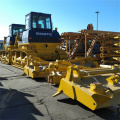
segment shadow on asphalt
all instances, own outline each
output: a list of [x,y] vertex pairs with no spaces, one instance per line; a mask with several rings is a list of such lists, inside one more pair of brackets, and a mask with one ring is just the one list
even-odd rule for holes
[[0,77],[0,80],[8,80],[8,79],[4,77]]
[[64,98],[66,99],[61,99],[57,100],[57,101],[68,104],[73,105],[78,105],[84,109],[88,110],[89,111],[91,110],[84,105],[77,101],[70,98]]
[[107,120],[120,120],[120,113],[117,113],[117,114],[105,108],[100,109],[93,111],[88,108],[84,105],[76,100],[72,100],[71,98],[67,98],[63,99],[60,99],[56,101],[60,102],[72,105],[77,105],[86,110],[92,112],[98,116],[99,116],[104,119]]
[[0,88],[0,120],[13,120],[11,119],[18,120],[27,120],[25,119],[32,120],[36,120],[36,118],[32,115],[45,116],[41,113],[43,112],[38,111],[33,103],[32,103],[25,97],[34,97],[33,95],[17,91],[18,90],[10,89],[11,90],[7,89]]
[[59,87],[59,84],[54,84],[56,85],[51,85],[57,88]]
[[0,86],[3,86],[1,83],[0,81]]
[[37,82],[46,82],[48,81],[44,78],[36,78],[32,79],[35,80]]

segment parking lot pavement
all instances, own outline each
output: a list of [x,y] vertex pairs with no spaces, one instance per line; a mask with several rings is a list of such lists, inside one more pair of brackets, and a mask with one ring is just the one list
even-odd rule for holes
[[75,101],[63,94],[54,98],[52,96],[57,90],[58,87],[50,84],[44,79],[31,79],[30,77],[24,76],[20,76],[23,74],[23,70],[10,66],[12,65],[7,65],[0,63],[0,120],[86,120],[99,120],[103,119],[108,120],[118,120],[120,119],[120,115],[113,112],[104,108],[105,109],[95,110],[97,111],[92,111],[77,101]]

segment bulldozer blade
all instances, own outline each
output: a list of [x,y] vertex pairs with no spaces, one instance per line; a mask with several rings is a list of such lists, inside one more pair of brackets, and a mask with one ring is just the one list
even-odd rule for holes
[[[66,78],[62,78],[60,82],[60,84],[57,93],[56,93],[52,96],[55,97],[60,94],[63,93],[68,96],[74,100],[76,100],[83,104],[92,110],[94,110],[98,109],[112,106],[117,105],[119,105],[120,103],[119,96],[120,98],[120,80],[118,76],[117,75],[110,77],[107,78],[107,79],[103,76],[103,78],[99,77],[98,78],[100,79],[97,82],[94,76],[89,75],[87,78],[87,73],[80,72],[79,68],[75,67],[68,67]],[[103,72],[104,75],[105,70],[98,70],[97,69],[96,75],[98,76],[98,71],[100,71],[101,74]],[[95,75],[95,71],[92,70],[88,73]],[[118,68],[116,68],[112,70],[111,69],[111,73],[118,72],[115,70]],[[105,72],[110,74],[110,69],[108,72],[108,70]],[[115,81],[115,83],[113,82],[110,81]],[[119,68],[118,71],[119,73]],[[84,77],[85,75],[86,77]]]
[[61,90],[59,91],[52,96],[55,97],[63,93],[63,91]]

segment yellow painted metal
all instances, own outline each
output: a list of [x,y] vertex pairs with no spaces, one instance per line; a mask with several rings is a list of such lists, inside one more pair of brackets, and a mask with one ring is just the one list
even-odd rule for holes
[[3,51],[5,49],[6,39],[8,37],[4,37],[3,46]]
[[[51,74],[52,71],[56,72],[60,71],[59,72],[67,71],[67,67],[71,65],[72,66],[73,66],[70,62],[66,61],[57,60],[53,62],[51,62],[45,61],[39,58],[38,63],[35,59],[35,57],[33,57],[31,58],[33,59],[29,58],[27,63],[24,68],[24,72],[27,76],[28,75],[33,78],[47,77],[50,73]],[[38,69],[35,69],[36,68]],[[59,80],[60,82],[60,79]]]
[[48,76],[48,78],[47,78],[49,83],[54,84],[59,84],[61,79],[63,79],[61,78],[66,76],[66,72],[61,72],[63,73],[59,72],[52,71]]
[[115,32],[107,31],[103,31],[93,30],[86,29],[78,31],[79,32],[81,32],[83,34],[95,34],[99,36],[105,35],[106,36],[112,36],[117,37],[115,36],[120,35],[120,32]]
[[119,79],[119,76],[117,75],[113,75],[115,76],[111,76],[108,78],[106,80],[113,85],[117,84]]
[[11,51],[9,50],[1,50],[1,62],[7,64],[11,64]]
[[36,58],[37,54],[31,50],[26,50],[18,49],[14,49],[12,52],[12,65],[19,68],[23,69],[27,61],[27,58],[30,56],[35,56]]
[[49,60],[47,61],[51,60],[62,59],[67,59],[67,55],[66,55],[65,51],[61,50],[62,49],[58,49],[55,47],[62,44],[60,43],[22,43],[18,45],[18,49],[13,50],[12,53],[12,65],[20,68],[23,68],[26,62],[26,57],[27,59],[30,55],[34,57],[38,57],[44,60]]
[[[56,71],[52,71],[48,76],[48,82],[50,82],[52,84],[60,84],[61,78],[64,78],[65,77],[67,72],[64,68],[64,70],[62,69],[60,69]],[[82,70],[94,69],[90,67],[78,66],[81,70],[84,69]],[[76,65],[70,65],[74,67]],[[67,65],[66,69],[69,67]]]
[[46,68],[47,65],[48,67],[49,63],[50,62],[40,59],[42,58],[31,56],[30,55],[27,59],[27,60],[26,64],[24,68],[24,72],[25,74],[31,76],[29,77],[34,78],[45,77],[45,73],[47,73],[48,72]]
[[[38,57],[41,57],[43,59],[49,59],[47,60],[51,59],[52,56],[53,58],[55,53],[56,47],[58,44],[54,43],[21,43],[23,44],[19,44],[19,49],[24,50],[28,50],[26,49],[31,50],[33,50],[35,52],[36,51],[38,55]],[[53,53],[53,57],[52,55]]]
[[114,57],[112,58],[118,61],[119,61],[120,64],[120,57]]
[[[95,78],[95,76],[93,77],[92,75],[104,74],[111,73],[120,73],[120,71],[119,67],[115,66],[110,69],[107,68],[86,70],[80,70],[80,68],[76,66],[74,67],[68,67],[67,73],[66,77],[61,79],[59,87],[57,93],[56,93],[52,96],[54,97],[61,94],[62,93],[66,94],[68,96],[74,100],[76,100],[75,99],[83,104],[92,110],[94,110],[106,107],[112,106],[118,104],[120,104],[120,80],[118,77],[118,76],[115,77],[116,84],[112,85],[113,84],[109,84],[114,78],[114,77],[107,78],[107,80],[106,81],[104,76],[99,76],[100,77]],[[119,83],[118,80],[118,78],[119,79]]]
[[93,93],[103,94],[104,92],[104,91],[103,87],[101,83],[91,83],[90,86],[90,91],[95,92]]
[[100,49],[101,53],[100,52],[101,63],[104,64],[116,64],[114,63],[119,64],[120,63],[118,59],[114,59],[114,57],[120,57],[120,52],[119,54],[120,48],[119,44],[120,42],[119,38],[115,37],[113,33],[113,35],[111,34],[112,35],[104,36],[103,37],[101,40],[101,45]]
[[120,35],[114,37],[115,39],[119,39],[120,37]]
[[98,58],[90,57],[84,58],[86,57],[76,57],[75,59],[69,60],[72,64],[76,64],[81,66],[82,64],[82,68],[84,66],[83,70],[84,69],[88,69],[87,68],[91,67],[95,68],[93,67],[99,67],[98,59],[99,60]]
[[[95,62],[91,61],[93,59],[91,58],[78,58],[77,60],[77,58],[74,60],[67,61],[63,60],[57,60],[53,62],[44,61],[44,63],[45,63],[47,64],[43,64],[43,61],[40,59],[39,58],[38,62],[33,58],[35,57],[31,58],[28,59],[29,63],[27,61],[28,65],[27,63],[24,68],[24,73],[29,76],[33,78],[36,78],[45,77],[48,81],[49,82],[52,84],[59,84],[61,79],[62,78],[66,76],[67,68],[70,66],[74,67],[75,65],[79,63],[79,68],[82,69],[86,70],[87,69],[93,69],[93,67],[98,67],[98,62],[96,65]],[[92,62],[92,64],[91,65],[93,66],[87,66],[89,65],[85,66],[85,63],[86,62]],[[84,63],[84,65],[82,61],[84,61],[85,61]],[[81,66],[81,61],[82,63],[82,64]],[[36,68],[38,69],[35,69]]]
[[6,45],[5,47],[6,41],[6,37],[4,38],[4,42],[2,43],[4,43],[3,47],[4,45],[3,50],[0,51],[1,57],[1,62],[7,64],[11,64],[12,60],[12,50],[17,48],[18,46],[17,45],[20,40],[21,40],[20,36],[20,32],[18,32],[15,38],[15,44],[13,45]]
[[[119,46],[120,41],[119,40],[120,32],[101,31],[97,31],[92,29],[93,28],[92,24],[89,24],[87,28],[88,29],[86,29],[79,31],[77,32],[79,33],[73,32],[66,32],[61,34],[61,37],[65,39],[67,42],[67,40],[72,41],[71,44],[73,41],[73,44],[71,48],[70,53],[68,53],[69,51],[68,52],[66,51],[69,55],[69,59],[71,59],[75,57],[76,56],[84,56],[86,57],[92,55],[97,56],[101,62],[101,63],[106,64],[120,63],[117,61],[119,60],[117,60],[113,62],[113,58],[111,57],[115,57],[120,56],[119,51],[120,47]],[[77,41],[82,38],[82,41],[80,41],[84,44],[85,52],[81,54],[79,53],[78,55],[77,50],[80,47],[76,41]],[[101,48],[100,52],[96,53],[92,53],[92,51],[94,48],[96,42],[100,43],[101,44]],[[101,55],[100,53],[101,51]],[[107,62],[108,61],[110,62]]]
[[21,40],[20,33],[18,30],[18,32],[15,39],[14,48],[17,49],[18,47],[18,42],[22,41]]

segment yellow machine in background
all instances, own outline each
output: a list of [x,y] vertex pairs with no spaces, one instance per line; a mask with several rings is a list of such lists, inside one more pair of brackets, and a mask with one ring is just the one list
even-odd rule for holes
[[[119,50],[117,49],[118,50],[114,49],[115,53],[120,54],[120,35],[115,37],[114,38],[119,42],[115,43],[114,42],[114,46],[119,47]],[[113,59],[117,61],[119,61],[118,63],[120,63],[120,58],[120,56],[114,56]]]
[[[94,58],[98,59],[99,63],[106,64],[119,64],[119,61],[113,59],[113,57],[120,57],[120,52],[119,54],[120,48],[119,46],[120,40],[118,36],[120,36],[120,32],[101,31],[97,30],[93,30],[93,28],[92,24],[88,24],[87,29],[80,30],[79,32],[65,32],[61,34],[61,38],[64,38],[66,41],[66,50],[69,59],[73,59],[77,56],[81,56],[86,58],[90,56]],[[84,51],[79,49],[83,48],[85,52],[80,52],[82,51]],[[81,46],[82,43],[82,47]],[[78,49],[79,51],[78,53]]]
[[11,58],[12,54],[11,52],[14,48],[15,50],[18,46],[18,42],[21,41],[20,33],[21,35],[25,28],[25,25],[17,24],[11,24],[9,27],[9,36],[8,37],[4,37],[3,46],[3,50],[0,51],[1,62],[3,63],[10,64],[11,64],[12,56]]

